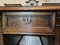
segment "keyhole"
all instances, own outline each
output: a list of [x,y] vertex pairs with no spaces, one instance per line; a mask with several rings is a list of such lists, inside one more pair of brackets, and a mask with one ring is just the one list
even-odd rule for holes
[[24,23],[28,24],[32,22],[31,18],[29,17],[30,18],[24,17],[26,18],[23,18]]

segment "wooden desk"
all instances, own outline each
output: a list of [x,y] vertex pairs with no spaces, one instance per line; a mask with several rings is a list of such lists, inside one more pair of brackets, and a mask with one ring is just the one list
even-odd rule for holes
[[[56,30],[56,26],[55,26],[54,31],[51,31],[49,32],[46,30],[47,32],[42,31],[42,32],[37,31],[37,32],[35,31],[36,33],[34,33],[33,32],[31,33],[31,32],[30,33],[28,32],[28,33],[21,33],[21,32],[12,32],[12,31],[9,31],[7,32],[7,31],[5,31],[5,29],[3,29],[4,28],[5,22],[4,23],[5,19],[3,19],[5,17],[3,16],[3,12],[12,12],[13,11],[13,12],[36,12],[37,11],[37,12],[41,12],[42,11],[42,12],[48,12],[49,11],[49,12],[53,12],[55,16],[52,17],[54,18],[53,22],[56,24],[56,21],[54,22],[55,19],[58,11],[60,10],[60,6],[38,6],[38,7],[0,7],[0,11],[2,13],[1,15],[2,15],[2,23],[3,25],[2,25],[3,28],[2,29],[2,33],[0,33],[0,35],[3,35],[3,34],[22,34],[22,35],[54,35],[55,36],[55,45],[60,45],[59,43],[60,43],[59,40],[60,38],[59,38],[59,34],[60,34],[58,29]],[[1,39],[1,42],[3,41],[3,38],[0,38]],[[39,32],[38,34],[37,32]],[[0,37],[2,37],[2,36],[0,36]],[[3,44],[0,44],[3,45]],[[3,31],[4,30],[4,31]],[[24,31],[23,31],[24,32]]]

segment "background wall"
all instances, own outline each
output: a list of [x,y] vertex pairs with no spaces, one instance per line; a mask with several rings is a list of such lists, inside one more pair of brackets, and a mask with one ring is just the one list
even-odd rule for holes
[[[4,6],[5,3],[10,4],[21,4],[25,6],[26,6],[26,1],[29,1],[27,0],[0,0],[0,6]],[[39,1],[39,5],[42,5],[40,4],[46,0],[36,0]]]
[[60,0],[45,0],[47,4],[48,3],[60,3]]
[[[29,1],[27,0],[0,0],[0,6],[4,6],[5,3],[10,4],[22,4],[23,6],[27,6],[26,5],[25,1]],[[60,0],[36,0],[39,1],[39,5],[41,5],[43,2],[48,3],[60,3]]]

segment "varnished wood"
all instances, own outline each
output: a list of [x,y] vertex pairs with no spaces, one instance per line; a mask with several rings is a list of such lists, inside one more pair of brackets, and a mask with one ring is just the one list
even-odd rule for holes
[[3,45],[3,36],[4,35],[0,34],[0,45]]
[[55,44],[53,45],[60,45],[60,27],[56,27],[56,31],[55,40]]
[[3,36],[2,29],[0,27],[1,32],[0,30],[0,45],[3,45]]
[[7,11],[11,10],[9,11],[14,10],[12,11],[16,10],[14,11],[25,10],[60,10],[60,6],[38,6],[34,7],[36,6],[32,7],[25,6],[19,7],[9,7],[1,6],[0,9],[2,11]]
[[26,33],[14,32],[9,32],[5,31],[7,32],[3,32],[3,34],[15,34],[26,35],[46,35],[44,36],[48,35],[52,35],[55,36],[56,33],[54,32],[47,32],[35,33]]
[[[0,44],[3,45],[4,43],[3,43],[3,34],[22,34],[22,35],[45,35],[46,36],[46,35],[52,35],[55,36],[55,41],[54,42],[56,43],[54,45],[60,45],[59,43],[60,43],[60,35],[59,36],[60,32],[59,29],[55,30],[54,32],[53,29],[55,29],[54,25],[55,26],[56,23],[55,17],[56,17],[56,14],[55,14],[56,12],[53,12],[53,14],[47,13],[46,12],[44,14],[41,14],[38,12],[38,13],[34,12],[30,16],[33,16],[34,17],[35,15],[39,16],[39,15],[43,15],[44,16],[44,14],[47,14],[45,16],[47,15],[48,16],[48,14],[50,14],[50,16],[52,15],[51,19],[52,19],[52,28],[51,28],[48,26],[46,27],[47,23],[48,22],[47,19],[44,18],[37,18],[37,17],[35,17],[35,20],[33,20],[33,22],[30,25],[32,25],[31,27],[29,27],[30,29],[27,28],[24,28],[24,27],[27,27],[23,25],[22,21],[20,20],[20,24],[19,25],[23,25],[24,27],[22,27],[20,26],[20,28],[14,28],[14,27],[8,28],[8,26],[7,26],[7,21],[6,20],[8,19],[6,17],[7,16],[7,12],[6,15],[2,14],[2,31],[0,34],[2,36],[0,37],[0,41],[1,43]],[[32,10],[33,11],[33,10],[36,10],[36,11],[39,10],[39,11],[41,10],[44,11],[44,10],[47,10],[48,11],[49,10],[49,11],[52,10],[52,11],[55,10],[56,11],[56,10],[60,10],[60,6],[38,6],[38,7],[0,7],[0,11],[3,11],[5,13],[4,11],[20,11],[20,10],[25,10],[25,11],[27,10],[29,11]],[[12,15],[10,12],[9,16],[13,16],[13,17],[16,16],[16,13]],[[20,14],[24,16],[26,16],[26,14],[24,15],[24,14]],[[30,15],[27,12],[28,16]],[[42,26],[42,28],[38,26]],[[40,23],[43,22],[44,24]],[[45,27],[43,27],[44,25]],[[37,29],[36,27],[38,27]],[[19,22],[19,21],[16,21]],[[39,24],[42,24],[42,25]],[[17,16],[19,15],[19,14]],[[52,28],[54,28],[52,29]],[[40,19],[41,19],[41,20]],[[27,26],[28,27],[28,26]],[[35,27],[35,28],[34,28]]]
[[55,31],[56,19],[56,14],[57,13],[53,12],[52,17],[52,27]]
[[[3,13],[3,32],[19,32],[23,34],[23,33],[41,33],[44,32],[47,33],[47,32],[53,32],[53,29],[52,29],[54,26],[51,28],[50,26],[53,21],[53,24],[52,25],[54,25],[54,21],[53,20],[55,20],[55,17],[54,18],[52,17],[53,19],[51,19],[51,17],[48,17],[48,16],[53,16],[52,13],[49,12],[41,12],[39,13],[39,12],[6,12],[6,13]],[[31,23],[27,24],[23,20],[24,17],[28,17],[28,18],[31,17],[32,22]],[[52,21],[51,23],[48,19],[48,18],[50,18]],[[7,15],[9,19],[7,20]],[[17,17],[17,16],[19,16]],[[10,18],[9,17],[10,17]],[[15,18],[14,17],[15,17]],[[7,22],[8,21],[8,22]],[[50,22],[50,23],[49,22]]]

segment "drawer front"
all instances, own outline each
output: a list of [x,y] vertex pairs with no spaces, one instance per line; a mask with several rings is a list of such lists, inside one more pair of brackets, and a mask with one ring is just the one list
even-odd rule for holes
[[7,24],[8,27],[12,27],[16,28],[14,27],[19,28],[21,27],[22,28],[26,26],[31,27],[47,27],[49,25],[48,22],[48,20],[49,22],[48,17],[44,17],[38,16],[40,17],[34,16],[28,16],[20,17],[14,16],[16,17],[8,17]]
[[[33,13],[33,14],[30,14],[30,13],[28,15],[26,14],[24,15],[20,13],[20,14],[17,14],[18,15],[14,14],[14,13],[8,14],[8,15],[7,14],[5,15],[5,31],[12,31],[12,32],[31,33],[31,32],[37,33],[37,32],[45,32],[46,31],[47,32],[47,31],[50,32],[52,30],[51,28],[52,28],[51,25],[52,23],[51,15],[48,14],[48,15],[47,14],[46,15],[42,13],[39,13],[40,14],[36,13],[36,14]],[[11,15],[12,14],[12,15]],[[37,14],[37,15],[36,14]]]

